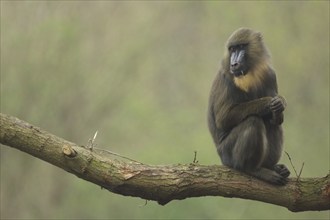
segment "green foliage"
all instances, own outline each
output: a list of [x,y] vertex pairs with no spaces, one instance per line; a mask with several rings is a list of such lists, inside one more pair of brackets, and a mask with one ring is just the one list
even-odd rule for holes
[[[206,110],[210,85],[218,69],[226,38],[238,27],[247,26],[261,31],[272,54],[274,66],[278,76],[280,94],[287,98],[288,107],[285,113],[285,149],[290,155],[297,170],[305,162],[302,176],[325,176],[329,168],[329,1],[282,1],[278,2],[204,1],[153,2],[85,1],[1,1],[1,112],[16,116],[64,138],[85,145],[98,129],[97,145],[101,147],[146,163],[156,164],[191,163],[196,149],[199,164],[220,164],[206,125]],[[1,218],[200,218],[307,219],[328,218],[329,212],[318,212],[291,213],[284,208],[247,200],[206,197],[175,201],[163,207],[151,201],[144,206],[144,200],[112,194],[34,158],[11,149],[1,147]],[[290,166],[287,157],[283,153],[282,162]]]

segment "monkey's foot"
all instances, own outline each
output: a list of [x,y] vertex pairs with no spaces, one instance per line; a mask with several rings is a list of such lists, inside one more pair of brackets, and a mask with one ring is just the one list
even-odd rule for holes
[[245,171],[247,173],[253,176],[270,183],[272,184],[279,185],[285,185],[288,181],[288,179],[277,172],[278,171],[268,169],[266,168],[259,168],[261,169]]
[[287,167],[283,164],[278,164],[274,166],[274,171],[282,176],[282,177],[287,178],[290,174],[290,172]]

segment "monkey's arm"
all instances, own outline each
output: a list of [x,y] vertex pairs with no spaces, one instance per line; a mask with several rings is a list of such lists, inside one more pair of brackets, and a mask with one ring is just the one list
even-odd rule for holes
[[281,96],[276,96],[274,97],[264,97],[247,102],[238,104],[225,108],[220,111],[215,111],[215,115],[216,125],[218,128],[223,130],[228,131],[241,122],[249,116],[253,115],[258,116],[264,118],[268,118],[274,124],[281,124],[283,121],[283,112],[286,106],[286,100]]
[[222,109],[218,112],[216,108],[215,110],[215,114],[216,126],[220,129],[227,131],[231,129],[242,121],[249,116],[252,115],[263,117],[270,115],[271,112],[270,107],[270,103],[272,99],[272,97],[265,97],[243,103],[233,105],[226,108],[220,108]]

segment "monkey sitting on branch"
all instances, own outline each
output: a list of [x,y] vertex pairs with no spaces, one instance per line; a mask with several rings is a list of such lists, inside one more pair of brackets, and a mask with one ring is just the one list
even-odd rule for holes
[[279,185],[283,185],[287,183],[290,172],[284,164],[277,164],[280,158],[282,150],[283,137],[281,125],[283,121],[283,112],[286,106],[286,102],[284,98],[278,94],[276,75],[270,64],[270,56],[266,47],[263,42],[261,33],[255,31],[247,28],[240,28],[233,33],[229,38],[226,45],[226,50],[221,67],[212,85],[209,101],[208,114],[208,125],[219,155],[224,165],[243,172],[273,184]]

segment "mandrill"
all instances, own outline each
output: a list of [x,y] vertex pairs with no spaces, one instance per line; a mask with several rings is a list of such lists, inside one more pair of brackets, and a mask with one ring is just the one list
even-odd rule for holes
[[286,106],[286,102],[284,98],[278,94],[276,75],[270,64],[270,56],[265,45],[264,45],[261,33],[255,31],[247,28],[240,28],[233,33],[227,41],[225,54],[221,64],[221,67],[213,83],[210,94],[208,110],[208,125],[219,155],[223,164],[224,165],[243,172],[273,184],[279,185],[283,185],[287,183],[290,173],[286,166],[282,164],[277,164],[281,156],[283,139],[282,129],[281,125],[283,121],[283,112]]

